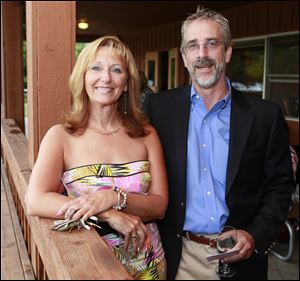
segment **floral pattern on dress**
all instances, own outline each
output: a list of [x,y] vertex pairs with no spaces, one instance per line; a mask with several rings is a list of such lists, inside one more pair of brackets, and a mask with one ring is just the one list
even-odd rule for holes
[[[149,172],[150,165],[149,161],[142,160],[121,164],[93,164],[76,167],[65,171],[61,179],[61,181],[66,189],[69,197],[77,197],[81,195],[106,189],[110,189],[116,186],[128,192],[144,194],[146,197],[151,180],[151,176]],[[163,248],[162,247],[158,228],[155,222],[146,224],[148,237],[143,249],[140,250],[137,256],[133,255],[131,246],[125,253],[122,246],[124,242],[123,238],[119,235],[115,233],[110,233],[102,237],[106,243],[130,274],[137,280],[162,280],[166,279],[166,265]]]

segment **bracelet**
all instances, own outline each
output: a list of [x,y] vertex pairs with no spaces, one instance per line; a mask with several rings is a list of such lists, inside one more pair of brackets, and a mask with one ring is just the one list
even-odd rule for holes
[[[120,211],[121,210],[126,208],[128,200],[127,195],[127,193],[122,189],[115,186],[114,185],[113,190],[118,193],[117,205],[112,206],[113,209],[116,210]],[[121,195],[123,198],[122,204],[121,201]]]

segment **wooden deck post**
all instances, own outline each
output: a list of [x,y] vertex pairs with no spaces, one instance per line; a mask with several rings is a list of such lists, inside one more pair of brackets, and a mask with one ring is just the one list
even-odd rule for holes
[[26,1],[27,52],[28,88],[28,114],[29,136],[29,162],[32,167],[36,159],[40,143],[44,135],[51,126],[60,122],[64,110],[68,108],[71,102],[71,98],[68,86],[68,81],[75,59],[76,6],[76,1]]
[[1,106],[2,104],[1,113],[1,118],[13,118],[24,133],[24,115],[23,68],[23,33],[22,35],[23,7],[20,1],[1,1]]

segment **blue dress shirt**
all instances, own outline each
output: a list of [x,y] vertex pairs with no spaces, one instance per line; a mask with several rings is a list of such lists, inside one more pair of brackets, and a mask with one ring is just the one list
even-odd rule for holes
[[184,229],[195,233],[210,234],[218,233],[227,220],[229,213],[225,198],[226,175],[227,167],[229,139],[231,102],[231,89],[229,80],[226,77],[228,92],[226,96],[219,100],[208,112],[201,96],[197,94],[194,86],[191,87],[191,104],[188,134],[187,174],[187,182],[186,213]]

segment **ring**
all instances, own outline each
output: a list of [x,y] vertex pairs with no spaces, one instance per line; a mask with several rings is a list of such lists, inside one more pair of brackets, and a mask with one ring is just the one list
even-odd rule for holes
[[65,219],[70,219],[73,215],[75,213],[76,209],[75,209],[71,207],[72,208],[67,209],[66,213],[65,214]]

